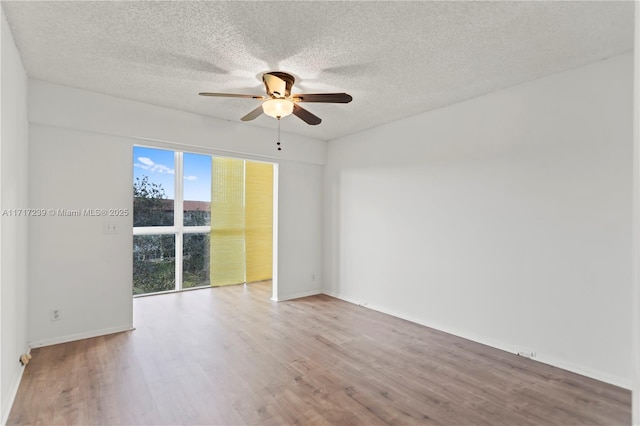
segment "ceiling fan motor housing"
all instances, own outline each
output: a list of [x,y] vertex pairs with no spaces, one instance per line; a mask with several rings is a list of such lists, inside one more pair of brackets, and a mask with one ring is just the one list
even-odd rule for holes
[[263,81],[268,95],[273,98],[287,98],[291,96],[291,91],[292,87],[295,82],[295,78],[290,74],[278,71],[263,73]]

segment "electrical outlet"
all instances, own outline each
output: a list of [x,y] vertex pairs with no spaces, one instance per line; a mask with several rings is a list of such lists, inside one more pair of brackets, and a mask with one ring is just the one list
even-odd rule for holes
[[314,272],[311,276],[312,282],[315,282],[316,278],[316,274]]
[[56,308],[54,308],[50,310],[50,321],[59,321],[61,318],[61,314],[60,309]]

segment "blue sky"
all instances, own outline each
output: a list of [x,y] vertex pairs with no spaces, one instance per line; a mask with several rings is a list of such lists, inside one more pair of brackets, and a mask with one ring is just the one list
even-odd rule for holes
[[[133,178],[148,176],[150,182],[161,184],[168,199],[173,199],[175,192],[175,164],[173,151],[135,146],[133,152]],[[211,173],[212,161],[211,156],[188,153],[184,153],[183,159],[184,173],[184,200],[211,201]]]

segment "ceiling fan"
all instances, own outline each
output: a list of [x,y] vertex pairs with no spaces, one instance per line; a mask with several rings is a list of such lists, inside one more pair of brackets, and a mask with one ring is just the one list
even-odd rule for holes
[[292,94],[291,92],[295,79],[291,74],[284,72],[274,71],[265,73],[262,76],[266,91],[266,96],[261,96],[242,94],[200,92],[200,96],[246,98],[264,101],[262,104],[240,119],[243,121],[250,121],[260,116],[263,112],[266,114],[279,120],[284,117],[292,113],[310,125],[316,125],[321,123],[321,119],[307,110],[297,104],[303,102],[328,103],[348,103],[352,101],[352,97],[346,93]]

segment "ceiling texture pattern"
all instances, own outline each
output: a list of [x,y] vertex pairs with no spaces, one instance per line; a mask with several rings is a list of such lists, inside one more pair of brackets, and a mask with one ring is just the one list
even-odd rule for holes
[[[464,2],[322,2],[318,1],[274,2],[106,1],[102,2],[24,1],[1,1],[29,77],[142,102],[236,121],[260,104],[255,99],[203,98],[196,93],[206,91],[263,95],[262,72],[277,70],[289,72],[296,77],[293,93],[348,92],[355,99],[349,104],[304,104],[305,108],[324,119],[319,126],[309,126],[293,115],[282,120],[282,131],[328,140],[575,67],[633,50],[633,2],[558,2]],[[263,115],[248,124],[276,129],[276,119]]]

